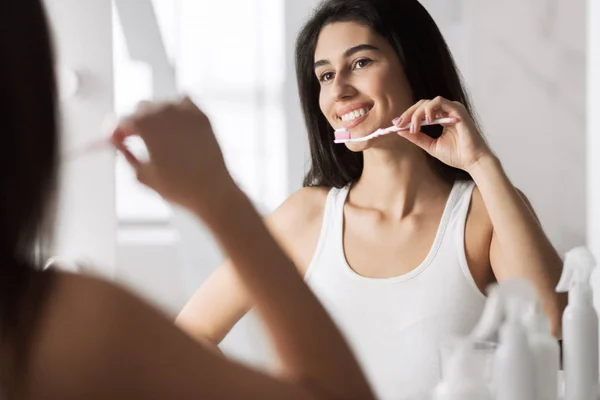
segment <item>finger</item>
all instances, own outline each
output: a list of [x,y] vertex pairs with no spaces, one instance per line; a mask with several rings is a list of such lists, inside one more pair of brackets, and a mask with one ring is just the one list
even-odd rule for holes
[[444,122],[440,123],[441,126],[446,127],[452,126],[456,124],[461,121],[461,119],[457,117],[446,117],[449,118],[448,122]]
[[448,117],[448,115],[447,113],[443,111],[438,109],[438,110],[434,112],[434,119],[439,119],[443,118]]
[[116,145],[116,143],[121,143],[127,138],[131,136],[135,136],[139,135],[139,131],[136,126],[134,118],[129,117],[120,120],[114,129],[111,135],[111,142]]
[[464,106],[459,102],[451,101],[439,95],[430,102],[429,107],[439,113],[440,112],[445,113],[449,117],[453,117],[462,118],[464,114],[465,110]]
[[197,106],[191,99],[188,95],[184,95],[179,102],[180,104],[185,106],[188,107],[192,107],[197,108]]
[[124,156],[126,160],[132,168],[138,172],[138,174],[142,166],[142,164],[135,156],[127,147],[123,142],[113,142],[114,145],[119,152]]
[[159,107],[159,104],[151,101],[145,100],[138,102],[134,114],[137,115],[143,115],[151,113]]
[[428,100],[423,100],[420,105],[413,113],[411,118],[410,133],[420,132],[422,122],[426,115],[425,112],[425,107],[431,102]]
[[393,120],[392,122],[395,126],[403,128],[404,127],[408,126],[411,120],[412,116],[414,112],[419,106],[425,102],[425,100],[421,100],[415,104],[408,109],[399,117]]
[[180,102],[179,104],[186,109],[195,113],[201,116],[208,121],[208,117],[202,109],[188,96],[184,96]]
[[418,146],[430,154],[432,149],[435,144],[435,140],[429,136],[421,132],[412,133],[405,131],[399,131],[398,134],[406,139],[412,143]]
[[429,102],[424,106],[425,117],[426,121],[430,124],[436,119],[442,118],[442,117],[448,115],[440,108],[439,103],[438,103],[434,100],[433,100]]

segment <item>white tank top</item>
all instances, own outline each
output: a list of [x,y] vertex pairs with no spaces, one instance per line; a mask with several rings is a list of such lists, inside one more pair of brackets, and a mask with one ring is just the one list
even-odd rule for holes
[[383,279],[363,277],[352,270],[345,259],[343,244],[343,211],[349,188],[331,189],[327,197],[320,236],[315,254],[305,276],[305,280],[321,301],[348,340],[373,387],[380,399],[410,399],[434,388],[440,377],[439,341],[445,337],[468,334],[476,323],[483,309],[486,297],[478,290],[467,264],[464,243],[465,223],[474,186],[473,182],[459,181],[454,184],[448,199],[432,246],[424,261],[416,268],[405,275]]

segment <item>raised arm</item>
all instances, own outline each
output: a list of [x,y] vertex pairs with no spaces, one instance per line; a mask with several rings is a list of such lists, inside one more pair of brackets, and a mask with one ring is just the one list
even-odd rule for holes
[[535,284],[546,314],[550,318],[553,336],[561,338],[561,316],[567,301],[567,296],[556,294],[555,289],[562,271],[562,261],[545,234],[527,198],[514,187],[505,173],[498,159],[492,155],[481,159],[471,167],[470,172],[478,186],[493,226],[493,232],[490,250],[490,262],[495,275],[500,280],[516,277],[525,277]]
[[[196,291],[177,317],[176,324],[199,342],[218,345],[238,321],[253,306],[244,284],[237,273],[231,259],[227,259]],[[270,215],[265,220],[265,225],[281,247],[292,260],[301,276],[305,273],[317,243],[327,190],[316,188],[303,188],[292,195]]]
[[[479,189],[493,228],[490,250],[490,263],[496,277],[500,280],[513,277],[524,277],[534,284],[543,303],[545,311],[551,321],[553,333],[556,337],[561,337],[560,317],[566,304],[566,296],[558,296],[554,290],[561,274],[562,262],[543,230],[526,198],[511,183],[497,158],[486,143],[471,117],[462,104],[440,97],[430,100],[422,100],[405,112],[398,124],[403,125],[411,124],[411,130],[398,133],[446,164],[469,172]],[[420,120],[425,119],[434,119],[439,116],[452,117],[453,123],[445,124],[443,134],[436,140],[420,132]]]
[[[275,344],[287,377],[293,381],[301,382],[333,398],[372,398],[372,393],[355,359],[341,334],[316,298],[304,283],[293,264],[271,236],[247,198],[233,182],[225,166],[223,158],[207,118],[189,99],[174,104],[158,105],[148,104],[133,117],[120,125],[113,140],[137,172],[139,180],[166,198],[191,210],[212,230],[225,253],[229,255],[236,272],[245,286],[251,300],[263,318]],[[148,149],[150,162],[140,162],[124,147],[124,138],[138,134],[144,141]]]

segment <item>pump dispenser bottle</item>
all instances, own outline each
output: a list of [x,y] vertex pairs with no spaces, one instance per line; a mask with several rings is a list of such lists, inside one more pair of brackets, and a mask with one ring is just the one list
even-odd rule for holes
[[499,346],[496,352],[494,363],[494,381],[497,400],[527,400],[538,399],[536,379],[535,358],[529,343],[527,331],[522,321],[528,307],[535,299],[535,292],[532,286],[526,281],[522,279],[515,279],[503,282],[499,285],[500,295],[505,306],[506,319],[500,330]]
[[442,382],[438,384],[433,393],[432,400],[494,400],[480,366],[475,360],[473,343],[469,339],[464,339],[457,347],[448,362],[447,374]]
[[563,351],[565,386],[565,400],[596,400],[598,395],[599,366],[598,361],[599,354],[598,343],[598,317],[593,306],[593,296],[589,281],[595,265],[594,259],[588,249],[584,247],[577,247],[566,254],[563,272],[556,292],[569,292],[569,301],[563,315]]
[[528,332],[529,342],[534,357],[536,374],[536,381],[538,400],[558,400],[558,377],[560,365],[560,352],[558,341],[551,335],[549,319],[543,313],[541,304],[537,300],[525,318],[525,326]]

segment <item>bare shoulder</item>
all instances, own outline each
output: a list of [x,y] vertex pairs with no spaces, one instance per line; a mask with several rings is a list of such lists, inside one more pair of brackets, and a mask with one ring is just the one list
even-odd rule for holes
[[268,219],[279,225],[288,225],[288,223],[304,223],[309,222],[321,216],[324,209],[327,196],[329,189],[320,187],[306,187],[297,191],[287,198],[273,213]]
[[28,398],[99,398],[110,393],[110,386],[120,386],[122,382],[118,382],[118,374],[129,372],[127,351],[123,352],[130,338],[137,336],[142,340],[144,335],[138,328],[143,326],[152,331],[168,329],[169,322],[164,316],[126,290],[100,279],[79,275],[64,273],[56,273],[42,312],[35,339],[32,344],[29,368],[30,373],[27,380],[36,384],[27,384],[31,391]]
[[32,400],[43,399],[138,399],[237,398],[276,398],[307,399],[306,390],[296,385],[284,384],[206,349],[180,330],[160,312],[124,289],[103,280],[76,275],[57,273],[43,311],[35,340],[31,347],[27,376],[23,384],[27,389],[24,398]]
[[315,187],[305,187],[294,193],[288,198],[266,219],[266,223],[280,244],[301,272],[306,271],[316,248],[321,228],[325,206],[329,188]]

